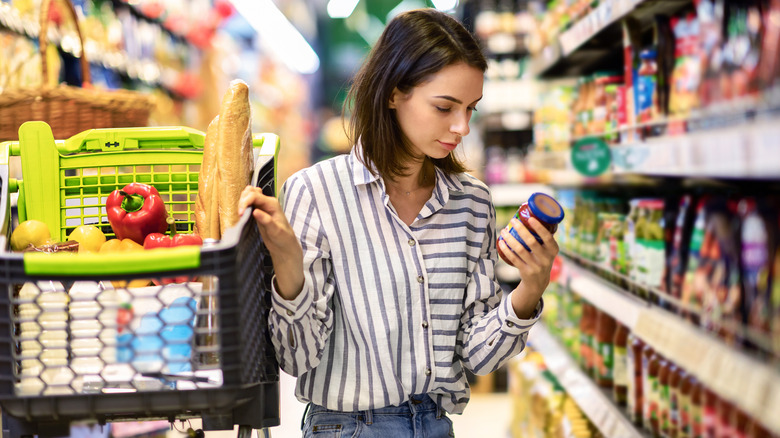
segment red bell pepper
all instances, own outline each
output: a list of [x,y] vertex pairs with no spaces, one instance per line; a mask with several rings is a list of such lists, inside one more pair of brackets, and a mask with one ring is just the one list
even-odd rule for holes
[[[203,242],[202,238],[196,234],[177,234],[175,228],[175,223],[173,219],[169,217],[168,221],[170,225],[171,235],[167,235],[162,233],[152,233],[147,235],[143,243],[144,249],[166,248],[192,245],[201,246]],[[184,276],[180,276],[173,279],[163,279],[162,284],[179,283],[184,283],[188,281],[188,277]]]
[[144,241],[143,245],[145,249],[163,248],[170,247],[193,245],[201,246],[203,242],[202,238],[196,234],[176,234],[171,236],[160,233],[152,233],[147,235]]
[[167,221],[168,214],[164,202],[155,188],[149,185],[141,183],[130,183],[121,190],[114,190],[109,196],[106,203],[108,220],[117,238],[122,239],[128,238],[142,245],[148,234],[165,232],[168,226]]

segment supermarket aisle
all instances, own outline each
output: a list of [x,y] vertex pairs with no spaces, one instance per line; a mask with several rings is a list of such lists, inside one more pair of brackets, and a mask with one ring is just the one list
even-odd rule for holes
[[[451,416],[454,425],[456,437],[476,437],[503,438],[509,436],[509,426],[511,411],[510,397],[506,393],[474,394],[464,414]],[[280,380],[280,390],[282,395],[280,400],[281,418],[281,425],[271,429],[271,438],[297,438],[301,436],[300,423],[305,406],[294,397],[294,378],[282,372]]]

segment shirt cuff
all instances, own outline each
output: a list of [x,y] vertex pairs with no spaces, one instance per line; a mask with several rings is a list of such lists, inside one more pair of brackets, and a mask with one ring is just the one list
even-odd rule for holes
[[282,319],[290,323],[302,317],[307,309],[311,306],[312,301],[311,296],[304,288],[298,296],[292,300],[287,300],[280,295],[276,288],[276,275],[274,275],[271,282],[272,288],[271,298],[272,306],[272,310],[276,312]]
[[499,317],[502,322],[501,331],[509,335],[519,335],[528,332],[533,325],[540,319],[544,305],[543,298],[540,298],[533,315],[530,319],[522,319],[517,316],[512,305],[512,293],[504,295],[501,305],[499,307]]

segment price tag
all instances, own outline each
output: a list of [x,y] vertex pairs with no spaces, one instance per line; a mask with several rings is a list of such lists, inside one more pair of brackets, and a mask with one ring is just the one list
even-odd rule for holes
[[753,126],[748,135],[750,166],[752,173],[758,175],[777,176],[780,170],[780,146],[777,141],[780,136],[780,127],[767,124]]

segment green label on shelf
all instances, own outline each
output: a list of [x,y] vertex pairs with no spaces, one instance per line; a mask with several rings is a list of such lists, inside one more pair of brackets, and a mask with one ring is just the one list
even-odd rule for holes
[[610,166],[612,159],[610,148],[603,140],[594,137],[590,137],[579,140],[572,147],[571,160],[575,169],[582,174],[589,177],[595,177],[604,173]]

